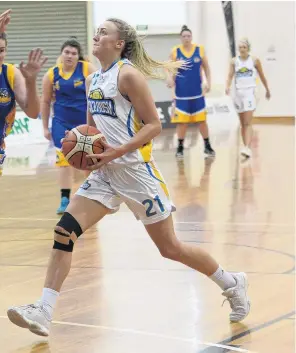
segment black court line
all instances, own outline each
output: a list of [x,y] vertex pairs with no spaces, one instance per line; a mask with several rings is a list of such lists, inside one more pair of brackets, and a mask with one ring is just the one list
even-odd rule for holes
[[295,311],[292,311],[288,313],[280,316],[274,319],[268,321],[262,324],[256,326],[250,329],[244,331],[240,333],[228,338],[224,340],[219,342],[218,344],[223,344],[227,345],[227,344],[246,336],[252,333],[257,332],[263,329],[271,326],[281,321],[290,317],[295,314]]
[[[252,333],[256,332],[273,325],[283,320],[288,319],[293,315],[295,315],[295,311],[293,311],[286,314],[280,316],[276,318],[259,325],[256,326],[250,329],[244,331],[231,337],[227,338],[222,341],[221,341],[216,344],[226,345],[238,348],[246,349],[248,349],[243,347],[243,344],[239,345],[231,345],[230,343],[236,340],[246,336]],[[232,350],[227,348],[211,347],[207,348],[197,353],[223,353],[232,352]]]
[[281,321],[290,317],[295,314],[295,311],[292,311],[288,313],[280,316],[276,318],[259,325],[252,328],[248,330],[242,332],[238,334],[224,340],[218,343],[219,344],[227,344],[232,342],[254,332],[256,332],[263,329],[273,325]]

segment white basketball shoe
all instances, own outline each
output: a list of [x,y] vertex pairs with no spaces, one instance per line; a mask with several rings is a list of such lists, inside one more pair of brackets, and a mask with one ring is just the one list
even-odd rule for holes
[[247,290],[248,286],[247,275],[244,273],[232,273],[232,274],[236,281],[236,286],[228,289],[221,294],[226,297],[225,301],[223,303],[227,300],[230,304],[232,311],[230,314],[230,322],[239,322],[246,318],[249,313],[250,309],[250,301],[247,295]]
[[43,308],[41,303],[38,302],[34,304],[12,307],[8,309],[7,314],[10,321],[14,324],[20,327],[29,329],[33,333],[40,336],[49,336],[49,329],[51,321],[47,312]]
[[252,152],[250,148],[246,146],[244,146],[241,150],[241,155],[245,157],[246,158],[250,158],[252,156]]

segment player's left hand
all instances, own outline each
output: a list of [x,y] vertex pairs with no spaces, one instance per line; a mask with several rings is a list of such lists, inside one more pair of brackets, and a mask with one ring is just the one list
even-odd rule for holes
[[48,58],[44,56],[43,55],[43,51],[39,48],[30,51],[28,58],[28,62],[26,64],[22,61],[19,67],[20,70],[22,74],[26,80],[36,80],[38,74],[46,62]]
[[204,83],[202,89],[202,95],[204,95],[208,93],[209,93],[211,88],[210,87],[207,83]]
[[268,89],[266,92],[266,98],[268,101],[271,97],[270,91]]
[[100,141],[104,148],[104,152],[100,154],[91,154],[86,156],[86,158],[91,158],[93,161],[96,160],[95,164],[87,167],[88,170],[96,170],[113,160],[123,155],[121,151],[120,150],[109,145],[108,146],[107,142],[103,139]]

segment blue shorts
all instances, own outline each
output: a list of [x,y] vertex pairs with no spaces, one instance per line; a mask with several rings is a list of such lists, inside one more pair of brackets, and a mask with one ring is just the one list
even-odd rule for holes
[[175,99],[175,106],[171,120],[172,123],[196,123],[201,122],[206,120],[206,106],[204,97],[198,97],[200,98],[188,99]]
[[[69,166],[69,164],[61,151],[62,144],[61,143],[61,138],[62,140],[65,136],[65,132],[68,130],[69,131],[79,125],[73,125],[63,121],[61,121],[57,118],[53,118],[52,122],[52,126],[51,130],[52,138],[54,145],[56,148],[56,165],[62,167]],[[85,121],[84,124],[86,123]]]
[[69,124],[56,118],[53,118],[52,122],[52,126],[51,131],[53,141],[56,148],[61,149],[62,145],[61,144],[61,139],[65,137],[65,133],[67,130],[69,131],[76,127],[76,125]]

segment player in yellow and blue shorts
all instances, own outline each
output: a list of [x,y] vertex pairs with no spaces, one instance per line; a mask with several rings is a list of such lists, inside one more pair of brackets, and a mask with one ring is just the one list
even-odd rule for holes
[[[170,122],[177,124],[177,133],[179,142],[176,154],[176,157],[183,158],[184,142],[188,124],[193,123],[199,124],[200,132],[204,140],[205,147],[204,152],[207,156],[215,156],[215,152],[212,148],[210,142],[208,128],[206,120],[206,107],[204,94],[210,91],[210,72],[208,62],[204,52],[204,47],[196,44],[192,43],[192,35],[191,31],[187,26],[183,26],[180,32],[182,44],[174,47],[171,53],[170,58],[175,61],[178,60],[185,60],[188,64],[187,68],[183,69],[179,69],[176,77],[169,77],[167,82],[169,87],[175,87],[175,105],[172,117]],[[201,70],[204,70],[208,84],[202,90],[202,77]]]
[[[85,86],[85,78],[97,69],[92,64],[84,60],[81,46],[74,36],[62,44],[61,53],[57,65],[49,69],[43,80],[43,101],[41,113],[43,121],[44,133],[45,137],[49,140],[53,140],[57,153],[57,159],[56,164],[59,168],[59,184],[61,191],[61,203],[56,213],[62,214],[65,210],[69,202],[72,183],[72,171],[70,166],[61,151],[61,139],[65,137],[65,132],[72,129],[81,124],[86,124],[86,118],[87,104]],[[49,124],[50,108],[54,96],[53,108],[52,131],[49,130]]]

